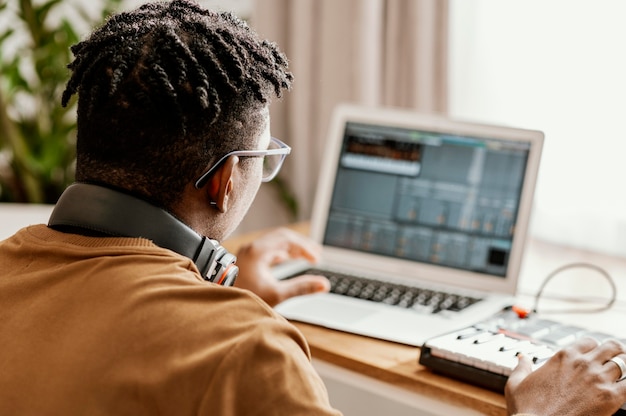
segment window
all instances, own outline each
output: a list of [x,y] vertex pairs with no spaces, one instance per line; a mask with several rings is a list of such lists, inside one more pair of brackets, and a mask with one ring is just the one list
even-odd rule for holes
[[626,255],[626,99],[626,5],[620,0],[600,0],[592,2],[577,0],[527,1],[477,0],[472,1],[450,0],[450,115],[457,118],[542,130],[546,137],[535,197],[531,235],[539,238],[612,254]]

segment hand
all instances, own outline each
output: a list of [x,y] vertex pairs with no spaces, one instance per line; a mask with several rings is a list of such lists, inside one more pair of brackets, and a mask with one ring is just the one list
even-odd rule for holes
[[235,283],[236,287],[247,289],[258,295],[271,306],[275,305],[291,297],[319,292],[328,292],[330,288],[330,283],[324,276],[304,275],[285,280],[278,280],[272,275],[271,268],[275,265],[290,259],[304,259],[313,263],[317,261],[321,252],[321,247],[306,236],[285,228],[281,228],[268,233],[251,243],[242,247],[237,254],[237,264],[239,268],[239,274]]
[[591,338],[583,338],[569,347],[559,351],[541,367],[532,372],[530,358],[520,357],[519,363],[510,376],[505,388],[507,407],[509,414],[527,413],[545,416],[593,416],[612,415],[626,402],[626,380],[617,382],[621,374],[619,367],[609,360],[617,355],[626,361],[626,348],[621,343],[612,340],[599,344]]

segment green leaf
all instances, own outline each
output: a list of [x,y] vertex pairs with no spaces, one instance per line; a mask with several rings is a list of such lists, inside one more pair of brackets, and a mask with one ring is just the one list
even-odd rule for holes
[[11,36],[15,33],[15,30],[11,28],[7,29],[3,32],[0,35],[0,43],[2,43]]
[[45,3],[34,9],[34,12],[37,23],[38,21],[42,25],[44,25],[48,15],[52,8],[61,3],[61,0],[52,0]]
[[61,23],[61,29],[65,36],[65,43],[63,43],[64,50],[66,55],[69,55],[69,47],[65,48],[66,45],[71,45],[76,43],[80,41],[79,35],[77,33],[71,25],[69,21],[64,18]]

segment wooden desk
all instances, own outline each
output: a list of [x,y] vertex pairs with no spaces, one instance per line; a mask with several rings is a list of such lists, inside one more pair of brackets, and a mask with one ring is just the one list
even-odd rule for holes
[[[314,358],[372,378],[420,395],[435,398],[440,401],[488,415],[506,415],[504,395],[438,375],[418,364],[419,348],[369,338],[302,323],[294,322],[308,340]],[[553,270],[564,264],[572,262],[590,262],[601,266],[612,274],[620,293],[626,292],[626,259],[617,258],[536,241],[530,241],[522,268],[520,279],[520,302],[532,307],[532,297],[545,277]],[[600,314],[554,314],[555,318],[581,323],[587,321],[592,328],[604,331],[619,329],[615,326],[624,319],[625,311],[623,298],[610,311]],[[605,296],[601,281],[588,276],[589,270],[572,270],[566,281],[577,287],[593,286],[598,296]],[[233,238],[223,244],[234,253],[240,245],[253,240],[264,232],[260,231]],[[306,222],[290,227],[305,234],[309,231]],[[568,285],[561,282],[558,289],[568,289]],[[576,276],[586,272],[582,279]]]

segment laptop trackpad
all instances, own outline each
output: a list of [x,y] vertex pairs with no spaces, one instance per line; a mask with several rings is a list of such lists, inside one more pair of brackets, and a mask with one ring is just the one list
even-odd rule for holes
[[280,313],[291,319],[297,319],[302,316],[309,319],[312,317],[319,322],[331,322],[343,324],[349,324],[361,320],[367,316],[375,313],[375,311],[356,302],[346,306],[346,299],[338,300],[330,296],[318,295],[311,295],[289,299],[276,307],[276,310]]

